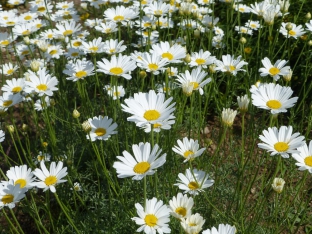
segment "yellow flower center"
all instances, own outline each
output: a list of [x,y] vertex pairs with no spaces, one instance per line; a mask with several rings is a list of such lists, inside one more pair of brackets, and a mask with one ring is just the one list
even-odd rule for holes
[[[70,15],[65,15],[61,17],[66,20],[72,19],[72,16]],[[66,14],[66,13],[65,12],[65,14]]]
[[116,21],[120,21],[124,20],[124,16],[120,15],[118,15],[114,17],[113,20]]
[[98,47],[96,46],[92,47],[91,47],[88,49],[94,52],[98,51]]
[[37,86],[37,89],[40,91],[46,91],[48,87],[46,86],[48,85],[42,84],[41,84]]
[[157,217],[153,214],[149,214],[145,216],[144,220],[146,224],[147,225],[151,227],[155,227],[153,226],[157,225],[157,221],[158,221]]
[[293,30],[290,30],[288,33],[290,34],[288,35],[295,36],[296,34],[297,33]]
[[76,72],[75,76],[78,78],[81,78],[87,75],[87,72],[85,71],[80,71]]
[[142,25],[145,27],[151,27],[151,23],[149,22],[147,22]]
[[14,71],[14,69],[9,69],[7,72],[8,75],[11,75]]
[[284,152],[288,150],[289,149],[289,145],[287,143],[283,142],[278,142],[274,144],[274,149],[279,152]]
[[12,89],[13,94],[14,93],[17,93],[21,91],[23,89],[19,86],[15,87]]
[[136,164],[133,169],[134,172],[138,174],[143,174],[147,172],[150,168],[150,164],[147,162],[141,162],[137,164]]
[[186,208],[182,207],[177,207],[179,208],[176,208],[175,212],[183,217],[185,217],[187,212]]
[[233,71],[237,68],[235,66],[231,65],[229,67],[230,71]]
[[51,55],[53,55],[57,53],[57,50],[52,50],[48,53]]
[[82,43],[80,41],[76,41],[72,44],[76,47],[79,47]]
[[308,166],[312,167],[312,156],[307,156],[304,160],[305,164]]
[[252,50],[250,47],[246,47],[245,49],[244,47],[244,51],[246,54],[250,54]]
[[162,56],[163,58],[167,58],[168,60],[172,60],[173,59],[173,55],[171,53],[167,52],[165,53],[163,53]]
[[274,109],[279,109],[282,105],[280,101],[276,100],[269,100],[266,104],[269,108]]
[[68,7],[68,5],[63,5],[62,7],[63,9],[67,9]]
[[39,155],[38,154],[37,159],[39,162],[45,159],[45,156],[41,155]]
[[279,73],[281,71],[277,68],[273,67],[269,69],[269,73],[273,76]]
[[188,186],[189,189],[194,190],[198,189],[199,187],[198,183],[194,181],[193,181],[189,183]]
[[42,24],[38,23],[40,24],[36,24],[36,28],[41,28],[42,26]]
[[24,20],[31,20],[33,18],[29,15],[28,15],[24,17]]
[[8,101],[3,101],[3,106],[6,107],[10,106],[13,102],[12,100],[6,100]]
[[116,50],[114,49],[110,49],[109,51],[111,54],[116,52]]
[[11,194],[7,194],[3,196],[1,200],[3,203],[4,204],[8,204],[12,202],[13,202],[14,196]]
[[148,68],[153,71],[154,71],[158,69],[158,65],[154,63],[152,63],[148,65]]
[[190,82],[193,86],[193,88],[194,90],[198,88],[199,86],[200,85],[196,82]]
[[15,22],[13,21],[7,21],[6,24],[10,26],[11,25],[15,25]]
[[26,185],[26,180],[24,179],[19,179],[15,181],[14,185],[19,184],[20,186],[20,188],[24,188]]
[[20,54],[24,55],[28,55],[29,53],[29,51],[27,50],[25,50]]
[[158,123],[152,125],[154,126],[152,127],[156,128],[160,128],[162,125]]
[[189,151],[184,152],[184,157],[187,158],[191,155],[195,154],[194,153],[193,151],[187,150]]
[[190,223],[187,225],[192,226],[197,226],[196,223]]
[[37,11],[42,12],[43,12],[47,9],[43,6],[39,7],[38,7]]
[[205,64],[206,60],[205,62],[205,59],[199,58],[194,61],[199,65]]
[[48,186],[53,185],[57,183],[57,177],[55,176],[49,176],[45,179],[44,183]]
[[80,54],[78,52],[74,52],[70,55],[73,57],[76,57]]
[[24,35],[29,35],[30,33],[30,31],[28,30],[26,30],[22,32],[22,35],[26,36]]
[[109,34],[109,32],[110,34],[112,30],[110,29],[112,28],[107,28],[106,30],[105,28],[105,33]]
[[114,74],[115,75],[119,75],[123,73],[123,69],[120,67],[115,67],[110,69],[110,73]]
[[143,116],[146,120],[151,121],[157,120],[160,116],[160,113],[156,110],[149,110],[145,112]]
[[4,46],[6,46],[10,43],[9,40],[4,40],[3,42],[2,40],[0,44]]
[[65,30],[63,33],[64,36],[67,36],[72,34],[74,32],[71,30]]
[[95,130],[95,134],[98,136],[102,136],[106,134],[106,129],[102,128],[98,128]]
[[117,97],[120,95],[120,92],[114,92],[113,95]]

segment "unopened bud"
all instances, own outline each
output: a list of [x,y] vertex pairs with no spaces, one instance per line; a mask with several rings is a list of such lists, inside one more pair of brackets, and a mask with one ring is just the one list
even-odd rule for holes
[[216,72],[215,67],[216,69],[216,65],[215,64],[211,64],[210,66],[209,64],[209,70],[211,73],[215,73]]
[[196,29],[195,31],[194,29],[194,35],[196,38],[200,38],[200,30]]
[[38,61],[34,60],[30,63],[30,67],[33,72],[37,72],[38,71],[40,67],[40,63]]
[[139,77],[143,79],[146,78],[147,74],[145,71],[140,71],[139,76]]
[[308,21],[309,20],[311,19],[311,14],[312,13],[308,12],[305,17]]
[[312,46],[312,40],[309,40],[308,43],[309,46]]
[[14,133],[15,129],[13,125],[8,125],[7,128],[10,133]]
[[55,100],[54,99],[50,99],[50,105],[53,106],[56,104]]
[[26,124],[22,124],[22,130],[23,132],[27,132],[28,130],[28,125]]
[[190,63],[191,62],[191,58],[190,54],[187,54],[185,58],[184,57],[184,61],[187,63]]
[[85,10],[87,9],[87,3],[80,3],[80,7]]
[[245,37],[241,37],[239,41],[241,44],[246,44],[247,41]]
[[281,178],[275,178],[273,181],[272,187],[275,192],[280,193],[281,193],[285,184],[285,180]]
[[78,110],[74,109],[76,110],[74,110],[72,116],[73,114],[73,118],[79,118],[80,116],[80,112],[79,114]]
[[90,132],[92,128],[91,127],[90,123],[88,121],[84,121],[82,124],[82,127],[85,132],[88,133]]
[[45,148],[49,145],[48,144],[47,142],[42,142],[42,147]]
[[292,76],[293,72],[290,68],[289,71],[289,73],[283,76],[283,79],[288,82],[291,81]]
[[289,31],[293,29],[293,27],[291,23],[290,22],[286,24],[286,29]]
[[25,36],[23,39],[25,44],[28,45],[30,44],[30,40],[28,36]]

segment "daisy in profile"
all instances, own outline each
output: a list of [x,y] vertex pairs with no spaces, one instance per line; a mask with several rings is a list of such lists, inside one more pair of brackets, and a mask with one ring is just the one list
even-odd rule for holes
[[270,128],[267,129],[269,130],[263,130],[262,135],[259,136],[260,140],[264,143],[260,143],[259,142],[258,147],[266,150],[271,153],[271,157],[272,156],[279,154],[284,158],[289,158],[289,154],[301,153],[300,152],[300,151],[296,149],[304,145],[304,136],[300,136],[300,133],[292,133],[293,129],[292,126],[286,127],[288,126],[281,126],[278,130],[276,127]]
[[222,55],[222,61],[218,60],[214,60],[216,61],[214,62],[217,67],[214,69],[217,71],[225,72],[233,75],[236,76],[237,72],[240,71],[247,71],[241,68],[249,63],[242,61],[240,61],[242,56],[240,56],[236,59],[232,56],[228,54],[226,55]]
[[271,183],[272,188],[275,192],[280,193],[282,192],[285,184],[285,180],[282,178],[274,178],[272,185]]
[[213,63],[216,59],[216,57],[215,56],[211,56],[211,53],[209,51],[205,51],[205,53],[202,49],[198,52],[193,52],[191,55],[191,60],[189,64],[191,67],[198,66],[205,68],[207,68],[207,66]]
[[157,75],[161,72],[159,71],[163,71],[167,68],[165,66],[169,64],[168,60],[167,58],[163,58],[162,56],[155,53],[148,53],[146,52],[142,54],[141,58],[136,60],[137,64],[137,66],[144,70],[146,70],[146,72],[150,72],[154,74],[155,75]]
[[47,162],[51,160],[51,155],[49,153],[45,153],[41,151],[40,150],[34,161],[35,165],[36,164],[43,162]]
[[269,83],[270,84],[265,83],[257,87],[254,84],[250,90],[251,93],[252,103],[255,106],[262,109],[270,110],[272,114],[277,114],[281,112],[287,112],[287,109],[293,107],[299,98],[297,97],[290,98],[293,93],[292,89],[289,87],[280,86],[279,84]]
[[312,20],[308,21],[310,22],[305,23],[306,26],[308,31],[312,32]]
[[184,196],[182,193],[178,193],[177,196],[172,198],[169,202],[169,207],[171,210],[171,212],[170,212],[172,216],[178,219],[184,219],[190,216],[192,212],[193,211],[191,211],[194,204],[194,201],[192,197],[189,197],[185,194]]
[[232,226],[228,224],[219,224],[218,229],[214,227],[213,227],[210,229],[208,229],[203,231],[202,234],[234,234],[236,233],[236,229],[235,226]]
[[0,32],[0,46],[1,48],[5,48],[14,41],[15,41],[15,40],[17,36],[13,36],[9,34],[6,32]]
[[124,97],[125,93],[125,88],[124,90],[123,86],[114,86],[112,87],[109,85],[104,88],[106,90],[107,90],[108,95],[112,97],[114,101],[115,100],[120,99],[122,97]]
[[201,96],[204,93],[203,88],[206,84],[210,83],[212,79],[211,78],[207,78],[206,80],[206,76],[209,74],[204,71],[201,70],[201,67],[197,67],[197,68],[192,70],[191,73],[187,70],[186,69],[185,73],[181,73],[177,75],[177,79],[176,81],[179,86],[182,87],[184,83],[190,82],[193,86],[193,90],[198,90]]
[[45,96],[43,100],[39,99],[34,103],[34,109],[37,111],[43,111],[41,110],[45,109],[51,105],[51,98],[50,100],[49,96]]
[[138,203],[135,204],[136,210],[137,208],[137,213],[139,217],[135,217],[131,218],[132,220],[136,222],[136,224],[141,226],[136,230],[136,232],[140,232],[144,231],[147,234],[156,234],[157,231],[159,234],[166,233],[171,233],[171,229],[169,228],[170,216],[170,209],[166,206],[168,205],[163,204],[163,201],[153,198],[150,200],[146,200],[146,205],[145,210],[142,205]]
[[155,44],[152,45],[152,50],[151,48],[150,53],[155,53],[159,55],[163,58],[167,58],[169,63],[181,63],[182,61],[182,59],[184,59],[186,55],[186,52],[184,48],[180,45],[176,43],[171,46],[170,45],[168,41],[164,41],[166,42],[162,42]]
[[27,190],[32,188],[33,187],[31,183],[34,181],[33,174],[31,171],[31,168],[27,168],[27,165],[24,165],[20,166],[10,167],[10,168],[6,173],[7,176],[9,180],[13,180],[14,184],[14,185],[19,184],[20,186],[20,188],[26,188]]
[[287,38],[291,38],[291,37],[296,39],[301,36],[305,34],[305,32],[301,24],[297,26],[297,25],[293,23],[288,23],[282,22],[282,24],[279,32],[285,36]]
[[11,63],[10,62],[8,63],[3,64],[2,69],[2,73],[4,76],[8,76],[13,75],[13,74],[19,67],[20,66],[16,65],[15,66]]
[[108,8],[108,9],[104,11],[104,16],[107,21],[112,21],[116,23],[125,22],[127,22],[132,20],[138,17],[139,13],[130,8],[126,8],[125,6],[116,6],[116,8]]
[[128,151],[123,151],[123,156],[116,156],[120,161],[115,162],[113,165],[117,172],[117,177],[120,178],[132,177],[133,180],[142,180],[145,176],[154,174],[156,169],[162,166],[166,161],[166,153],[161,155],[162,151],[156,143],[152,150],[150,143],[146,142],[147,143],[140,142],[137,146],[135,143],[132,147],[134,157]]
[[23,78],[17,78],[19,79],[14,78],[10,80],[6,80],[6,84],[2,86],[1,90],[5,92],[18,93],[22,92],[25,86],[25,79]]
[[192,173],[191,169],[186,169],[186,170],[185,174],[179,173],[178,177],[179,177],[178,183],[174,184],[174,185],[179,187],[179,189],[184,190],[184,193],[188,193],[195,196],[199,194],[199,192],[203,192],[203,189],[213,186],[214,180],[210,180],[208,174],[205,172],[200,170],[194,169]]
[[29,81],[25,81],[26,85],[25,89],[23,90],[27,93],[36,93],[40,96],[46,95],[48,96],[52,96],[54,91],[58,90],[57,86],[58,82],[57,78],[54,75],[53,77],[49,74],[47,72],[46,68],[39,68],[38,72],[36,73],[29,71]]
[[118,39],[115,40],[111,39],[104,42],[104,52],[107,54],[111,55],[120,53],[124,51],[127,47],[124,45],[123,44],[124,41],[123,40],[119,42],[118,43]]
[[15,93],[8,92],[4,92],[2,96],[0,96],[0,109],[1,109],[5,111],[10,107],[15,105],[23,101],[23,98],[21,94],[19,93],[13,94]]
[[264,66],[264,68],[260,68],[259,71],[260,72],[261,72],[260,76],[265,76],[270,75],[276,81],[282,76],[287,75],[289,72],[290,66],[285,66],[285,64],[289,61],[283,60],[277,60],[273,66],[271,62],[266,56],[262,61],[261,59],[261,61]]
[[47,60],[54,59],[58,59],[64,54],[64,50],[63,50],[61,45],[52,45],[48,46],[47,50],[44,54],[44,56]]
[[107,140],[110,138],[112,134],[116,134],[118,132],[114,130],[116,129],[118,125],[115,123],[112,124],[113,119],[108,118],[108,116],[103,117],[101,116],[97,117],[89,118],[88,121],[91,127],[91,130],[86,137],[92,141],[99,140]]
[[118,31],[118,28],[117,23],[114,22],[114,21],[110,21],[105,23],[101,22],[100,21],[99,25],[95,26],[95,30],[96,30],[104,34],[110,34]]
[[181,220],[181,225],[185,232],[185,233],[189,234],[193,234],[200,233],[205,222],[205,219],[198,213],[196,213],[186,218]]
[[69,20],[71,21],[63,21],[59,23],[58,22],[55,26],[57,30],[55,31],[57,35],[59,35],[65,37],[69,37],[73,35],[78,34],[78,33],[82,28],[80,24],[75,22],[74,20]]
[[166,3],[161,0],[157,0],[159,1],[155,1],[151,2],[144,7],[144,11],[147,16],[152,16],[159,17],[163,16],[169,12],[170,6],[170,5]]
[[238,108],[241,113],[245,113],[247,112],[250,100],[247,94],[243,95],[245,96],[238,96],[237,98]]
[[6,206],[10,208],[11,209],[15,207],[15,204],[25,197],[25,194],[27,190],[27,188],[21,188],[19,183],[15,185],[13,180],[9,180],[11,181],[2,181],[0,184],[0,209]]
[[140,127],[147,133],[151,132],[153,128],[154,133],[155,132],[160,132],[162,130],[167,130],[171,129],[171,127],[175,122],[175,120],[173,120],[174,116],[170,116],[168,119],[158,122],[157,122],[153,124],[146,124]]
[[171,97],[165,101],[165,93],[160,93],[156,94],[155,90],[150,90],[149,93],[145,93],[139,92],[140,93],[135,93],[133,98],[125,99],[126,105],[121,104],[123,111],[132,114],[132,116],[126,119],[131,122],[135,122],[138,127],[140,127],[146,124],[154,124],[166,120],[174,118],[172,113],[175,109],[175,103],[170,104],[173,98]]
[[3,142],[5,139],[5,134],[3,130],[0,130],[0,142]]
[[119,54],[118,57],[116,55],[112,55],[110,61],[105,58],[102,59],[102,62],[100,61],[97,62],[98,72],[102,72],[109,75],[116,76],[120,76],[128,80],[130,80],[132,77],[129,73],[133,71],[136,68],[135,61],[132,60],[130,56],[124,55]]
[[66,69],[62,72],[70,77],[65,78],[68,80],[77,81],[85,78],[94,74],[94,67],[92,62],[91,61],[83,60],[77,60],[73,63],[70,63],[66,64]]
[[33,174],[37,177],[39,181],[36,181],[32,183],[32,185],[43,189],[43,191],[50,189],[50,191],[54,193],[56,192],[56,188],[55,187],[59,184],[68,181],[63,179],[68,173],[67,172],[67,167],[63,167],[63,163],[64,162],[60,161],[56,164],[56,162],[52,162],[50,165],[50,169],[48,170],[45,165],[43,161],[40,164],[41,169],[36,168],[33,172]]
[[230,127],[232,126],[235,118],[237,114],[237,111],[229,108],[223,108],[223,110],[221,116],[222,122],[225,126]]
[[174,146],[172,149],[174,152],[180,155],[186,159],[182,162],[186,162],[200,156],[205,150],[207,148],[203,148],[199,149],[199,147],[198,140],[195,141],[192,139],[189,140],[187,137],[184,137],[183,139],[183,143],[181,140],[177,140],[178,146]]
[[82,191],[82,187],[81,186],[78,182],[75,182],[73,186],[74,187],[70,189],[72,190],[76,190],[74,191],[78,192]]
[[311,172],[312,174],[312,140],[311,140],[308,147],[306,143],[302,146],[297,148],[298,153],[293,153],[292,156],[297,162],[296,164],[299,168],[297,169],[301,171],[306,170],[308,170],[310,174]]

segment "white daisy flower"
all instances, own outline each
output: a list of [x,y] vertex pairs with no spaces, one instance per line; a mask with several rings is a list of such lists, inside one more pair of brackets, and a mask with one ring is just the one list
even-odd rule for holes
[[184,219],[190,216],[192,212],[192,208],[194,204],[194,201],[192,197],[189,197],[185,194],[184,196],[182,193],[178,193],[177,196],[172,198],[169,202],[169,207],[171,210],[171,212],[170,212],[173,217],[180,219]]
[[155,75],[157,75],[161,72],[159,71],[163,71],[167,68],[164,67],[169,64],[168,60],[167,58],[163,58],[162,56],[155,53],[148,53],[146,52],[141,55],[141,58],[136,60],[137,64],[138,67],[154,74]]
[[287,75],[289,72],[290,66],[285,66],[285,64],[289,61],[283,60],[277,60],[273,66],[271,62],[266,56],[262,61],[261,59],[263,66],[264,64],[264,68],[260,68],[259,71],[260,72],[261,72],[260,76],[264,76],[271,75],[276,82],[280,77],[281,76]]
[[98,72],[102,72],[109,75],[116,76],[121,76],[129,81],[132,77],[129,73],[133,71],[136,68],[135,61],[132,60],[130,56],[124,55],[119,54],[117,58],[116,55],[112,55],[110,61],[104,58],[103,57],[102,62],[100,61],[97,62]]
[[9,180],[11,181],[2,181],[0,184],[0,209],[6,206],[10,208],[10,209],[14,208],[16,203],[20,201],[21,199],[25,197],[25,194],[27,190],[27,188],[20,188],[20,184],[16,184],[15,186],[13,180]]
[[154,124],[166,120],[176,118],[171,114],[175,109],[174,107],[175,103],[170,104],[173,98],[171,97],[165,101],[165,93],[160,93],[156,94],[155,90],[150,90],[149,93],[145,93],[139,92],[140,93],[135,93],[133,98],[125,99],[126,105],[121,104],[123,112],[124,111],[134,115],[126,119],[131,122],[135,122],[138,127],[140,127],[146,124]]
[[151,54],[155,53],[159,55],[163,58],[167,58],[169,63],[181,63],[183,58],[185,58],[186,54],[185,48],[184,48],[180,45],[176,43],[171,46],[170,45],[168,41],[164,41],[166,42],[162,42],[155,44],[152,45],[152,49],[150,51]]
[[112,88],[109,84],[108,87],[103,88],[106,89],[109,96],[110,96],[114,99],[113,100],[121,99],[119,98],[124,97],[125,93],[125,88],[124,90],[123,86],[112,86]]
[[146,175],[152,175],[155,173],[155,169],[162,166],[166,161],[166,153],[160,156],[162,151],[156,143],[151,152],[151,147],[150,143],[144,143],[140,142],[137,146],[135,143],[132,147],[134,157],[128,151],[123,151],[123,156],[116,156],[120,161],[114,162],[113,166],[116,170],[119,178],[132,177],[133,180],[139,180],[143,179]]
[[250,100],[247,94],[243,95],[245,96],[238,96],[237,98],[238,108],[241,113],[243,113],[247,112]]
[[145,209],[138,203],[135,204],[136,210],[137,208],[137,213],[139,217],[135,217],[131,218],[132,220],[136,222],[136,224],[141,226],[136,230],[136,232],[141,232],[143,231],[147,234],[156,234],[157,231],[160,234],[167,233],[171,233],[171,229],[169,228],[170,216],[170,210],[160,199],[159,201],[155,198],[150,199],[152,200],[146,200],[146,205]]
[[216,59],[216,57],[215,56],[211,56],[211,53],[209,51],[205,51],[205,53],[202,49],[198,52],[193,52],[191,55],[191,60],[189,64],[192,67],[197,66],[205,68],[207,68],[207,66],[213,63]]
[[118,27],[117,23],[113,22],[115,21],[110,21],[105,23],[101,22],[100,23],[99,25],[95,26],[95,30],[96,30],[102,33],[106,34],[110,34],[114,32],[117,32],[118,31]]
[[153,124],[146,124],[140,127],[147,133],[151,132],[153,126],[153,131],[156,132],[160,132],[162,129],[167,130],[171,129],[171,124],[172,126],[175,122],[176,121],[171,119],[167,119],[159,122],[157,122]]
[[199,194],[199,192],[203,192],[203,189],[213,186],[214,180],[210,180],[208,174],[205,172],[200,170],[194,169],[192,173],[191,169],[186,169],[186,170],[185,174],[179,173],[178,177],[179,177],[178,183],[174,184],[174,185],[179,187],[179,189],[184,190],[184,193],[188,193],[195,196]]
[[15,66],[11,63],[10,62],[8,63],[3,64],[2,69],[2,74],[5,76],[9,76],[13,74],[19,67],[20,66],[16,65]]
[[47,50],[44,54],[44,56],[47,60],[54,59],[58,59],[64,54],[64,50],[63,50],[61,45],[52,45],[48,46]]
[[248,20],[245,24],[245,26],[253,30],[259,30],[257,29],[261,28],[261,26],[259,22],[260,21],[256,21]]
[[251,87],[250,92],[251,92],[252,104],[257,107],[263,109],[270,110],[272,114],[277,114],[281,112],[287,112],[287,109],[293,107],[299,98],[297,97],[290,98],[293,93],[292,89],[289,87],[280,86],[279,84],[269,83],[270,84],[265,83],[257,87],[254,85]]
[[308,21],[310,22],[305,23],[306,26],[308,31],[312,32],[312,20]]
[[236,233],[236,229],[235,226],[232,226],[228,224],[219,224],[218,229],[217,229],[214,227],[213,227],[210,229],[205,230],[201,233],[204,234],[234,234]]
[[[291,37],[296,39],[301,36],[305,34],[305,32],[301,24],[297,26],[297,25],[293,23],[288,23],[282,22],[282,24],[279,32],[285,36],[286,38],[290,38]],[[291,25],[291,29],[289,30],[286,28],[290,27],[288,26]]]
[[222,122],[225,126],[229,127],[233,125],[234,120],[237,114],[237,113],[236,109],[235,111],[229,108],[223,108],[223,110],[221,116]]
[[302,146],[297,148],[298,153],[293,153],[292,156],[297,162],[296,164],[299,168],[297,169],[301,171],[306,170],[308,170],[310,174],[311,172],[312,174],[312,140],[311,140],[308,147],[306,143]]
[[67,172],[67,167],[63,167],[63,163],[64,162],[60,161],[56,164],[57,163],[53,162],[50,164],[50,170],[47,170],[47,169],[43,161],[41,161],[40,165],[41,169],[36,168],[33,172],[33,174],[41,181],[36,181],[31,184],[34,186],[44,189],[43,191],[50,189],[50,191],[54,193],[56,192],[56,188],[55,187],[59,184],[68,181],[63,179],[68,173]]
[[91,127],[91,130],[86,137],[86,138],[92,140],[90,141],[101,140],[107,140],[112,136],[110,135],[115,134],[118,132],[114,130],[116,129],[118,125],[115,123],[112,124],[113,119],[108,118],[108,116],[103,117],[101,116],[97,117],[93,117],[93,119],[89,118],[88,121]]
[[274,191],[278,192],[276,193],[281,193],[283,189],[285,184],[285,180],[282,178],[274,178],[272,185],[271,185]]
[[111,55],[120,53],[124,51],[127,47],[128,46],[123,45],[123,40],[119,42],[118,39],[114,40],[115,39],[111,39],[104,42],[104,52],[107,54]]
[[82,29],[81,25],[73,20],[69,20],[71,21],[63,21],[55,25],[56,29],[57,29],[56,34],[59,35],[66,37],[68,37],[76,34]]
[[6,32],[0,32],[0,48],[5,48],[14,41],[15,41],[15,40],[17,36],[13,36],[10,34]]
[[5,111],[10,107],[23,101],[23,98],[21,94],[19,93],[13,94],[15,93],[8,92],[4,92],[2,96],[0,96],[0,109],[4,110]]
[[108,8],[108,9],[104,11],[104,16],[107,21],[112,21],[117,23],[121,22],[125,22],[130,21],[138,17],[139,13],[130,8],[126,8],[125,6],[116,6],[116,8]]
[[25,81],[26,85],[26,86],[24,90],[26,93],[30,93],[34,92],[38,94],[39,96],[48,95],[46,96],[51,96],[53,95],[53,91],[57,91],[59,89],[55,86],[59,83],[57,79],[54,75],[53,77],[49,74],[47,73],[46,68],[39,68],[38,72],[36,73],[29,71],[29,81]]
[[31,168],[27,168],[27,165],[24,165],[20,166],[10,167],[10,168],[6,173],[7,176],[9,180],[13,180],[14,184],[14,185],[19,184],[20,186],[20,188],[26,188],[27,190],[32,188],[33,186],[31,183],[34,181],[33,174],[31,171]]
[[234,56],[232,56],[228,54],[229,55],[222,55],[222,61],[218,60],[215,60],[214,64],[215,63],[217,67],[215,69],[217,72],[218,70],[220,71],[229,73],[235,76],[236,76],[237,72],[240,71],[246,71],[243,69],[241,69],[243,66],[248,64],[247,62],[241,61],[242,56],[240,56],[236,59],[234,59]]
[[170,5],[166,3],[161,0],[157,0],[159,1],[154,1],[149,3],[149,4],[145,6],[143,10],[147,16],[151,16],[160,17],[165,15],[169,12],[170,6]]
[[0,130],[0,142],[3,142],[5,139],[5,134],[3,130]]
[[51,101],[49,97],[50,96],[45,96],[43,101],[43,103],[41,99],[39,99],[35,102],[34,107],[35,110],[38,111],[43,111],[41,110],[45,109],[51,105]]
[[205,79],[208,74],[200,69],[202,68],[200,66],[195,69],[192,70],[191,73],[187,70],[186,69],[185,73],[181,73],[178,75],[177,76],[177,80],[176,80],[179,86],[182,87],[184,83],[190,82],[193,86],[193,90],[198,90],[201,96],[204,93],[203,88],[206,84],[210,83],[212,79],[210,78]]
[[73,186],[74,187],[70,189],[72,190],[76,190],[74,191],[78,192],[82,191],[82,187],[81,186],[78,182],[75,182]]
[[13,93],[13,94],[22,92],[25,86],[25,79],[23,78],[17,78],[19,79],[14,78],[10,80],[6,80],[6,84],[1,88],[2,91],[7,92]]
[[77,60],[73,63],[70,63],[66,64],[66,69],[62,72],[70,77],[65,78],[68,80],[77,81],[89,76],[94,75],[94,67],[92,62],[91,61],[81,60]]
[[183,143],[181,140],[177,140],[178,146],[176,146],[172,147],[172,150],[176,153],[180,155],[186,159],[182,162],[186,162],[200,156],[204,152],[206,148],[203,148],[199,149],[199,147],[198,140],[194,141],[193,139],[189,139],[186,137],[183,138]]
[[83,41],[81,41],[82,44],[81,49],[85,51],[85,53],[89,53],[94,54],[99,53],[103,53],[105,49],[104,50],[105,43],[103,42],[101,37],[97,38],[96,38],[91,41],[87,42]]
[[304,136],[300,136],[300,133],[296,133],[292,134],[293,129],[292,126],[287,127],[285,126],[281,126],[278,130],[276,127],[270,128],[267,129],[269,130],[263,130],[262,135],[259,136],[260,140],[264,143],[260,143],[259,142],[258,147],[266,150],[271,153],[271,157],[272,156],[279,154],[284,158],[289,158],[289,154],[300,153],[298,152],[301,152],[296,149],[304,145]]
[[199,233],[202,229],[203,226],[205,222],[205,219],[198,213],[196,213],[186,218],[181,220],[181,225],[185,232],[185,233],[190,234],[195,234]]
[[39,153],[34,161],[35,164],[37,164],[41,162],[46,162],[50,161],[51,157],[52,156],[48,153],[45,153],[41,151],[39,151]]

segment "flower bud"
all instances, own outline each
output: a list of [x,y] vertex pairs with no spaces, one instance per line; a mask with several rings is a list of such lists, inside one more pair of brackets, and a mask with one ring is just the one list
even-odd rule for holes
[[235,118],[237,114],[237,113],[236,109],[235,111],[229,108],[225,109],[226,108],[223,108],[222,115],[221,114],[222,121],[225,126],[230,127],[232,126]]
[[239,41],[241,44],[246,44],[247,41],[245,37],[241,37]]
[[38,71],[40,67],[40,63],[36,60],[33,60],[32,62],[31,60],[30,67],[33,72],[37,72]]
[[272,187],[275,192],[280,193],[282,192],[285,182],[285,180],[281,178],[275,178],[273,181]]
[[78,110],[74,109],[76,110],[74,110],[72,116],[73,114],[73,118],[79,118],[80,116],[80,112],[79,114]]
[[140,71],[139,76],[139,77],[143,79],[146,78],[147,74],[145,71]]
[[293,72],[290,68],[289,71],[289,73],[283,76],[283,79],[288,82],[291,81],[292,76]]
[[293,29],[293,27],[291,23],[290,22],[286,24],[286,29],[289,31]]
[[187,63],[190,63],[191,59],[191,58],[190,54],[187,54],[185,58],[184,57],[184,61]]
[[312,46],[312,40],[309,40],[308,43],[309,46]]
[[28,45],[30,44],[30,40],[28,36],[24,36],[26,37],[23,37],[24,42],[27,46]]
[[47,142],[42,142],[42,147],[45,148],[49,145],[48,144]]
[[216,72],[215,67],[216,69],[216,65],[215,64],[211,64],[210,66],[209,64],[209,70],[211,73],[215,73]]
[[311,19],[311,14],[312,13],[308,12],[305,17],[308,21],[309,20]]
[[13,125],[8,125],[7,128],[10,133],[14,133],[15,129]]
[[22,130],[23,132],[27,132],[29,128],[27,124],[22,124]]
[[90,123],[88,121],[84,121],[82,124],[82,127],[85,132],[88,133],[90,132],[92,128],[91,127]]
[[196,29],[194,31],[194,35],[196,38],[200,38],[200,30]]

